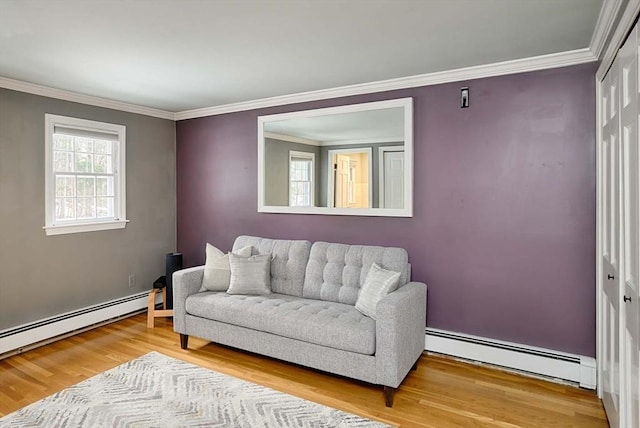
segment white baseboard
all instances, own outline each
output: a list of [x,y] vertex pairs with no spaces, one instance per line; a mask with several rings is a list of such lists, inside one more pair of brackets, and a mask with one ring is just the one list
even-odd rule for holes
[[[45,341],[110,320],[118,318],[147,308],[149,291],[147,291],[85,308],[0,331],[0,355],[14,351],[41,342]],[[162,296],[158,295],[155,303],[161,303]]]
[[[596,360],[593,358],[525,345],[430,328],[426,328],[425,350],[539,375],[577,383],[583,388],[596,389]],[[15,351],[31,345],[49,340],[145,309],[147,306],[148,292],[140,293],[23,325],[0,331],[0,355]],[[156,303],[161,303],[161,295],[157,295]]]
[[461,358],[485,363],[542,376],[578,383],[583,388],[596,389],[596,360],[593,358],[525,345],[431,328],[426,328],[425,350]]

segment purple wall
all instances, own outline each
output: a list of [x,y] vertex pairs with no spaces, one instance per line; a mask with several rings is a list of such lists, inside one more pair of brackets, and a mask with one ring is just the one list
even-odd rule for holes
[[[206,241],[229,250],[236,235],[247,234],[273,238],[314,240],[404,247],[408,250],[414,279],[428,284],[428,326],[591,356],[595,354],[595,64],[579,66],[249,111],[182,121],[177,123],[178,250],[184,253],[186,265],[203,264]],[[414,97],[414,218],[396,218],[269,214],[257,213],[257,116],[261,115],[401,97]],[[462,86],[470,86],[471,108],[459,109],[459,93]]]

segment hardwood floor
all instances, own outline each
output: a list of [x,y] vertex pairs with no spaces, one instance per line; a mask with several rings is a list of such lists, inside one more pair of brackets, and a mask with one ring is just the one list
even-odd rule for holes
[[557,384],[481,366],[464,363],[445,357],[423,353],[416,371],[411,371],[396,394],[394,408],[385,408],[382,388],[221,346],[191,336],[188,350],[180,350],[178,335],[173,332],[171,319],[156,318],[156,328],[146,328],[146,314],[140,314],[0,361],[0,417],[69,386],[153,350],[189,362],[316,402],[391,424],[406,427],[416,426],[440,428],[453,427],[608,427],[602,405],[593,391]]

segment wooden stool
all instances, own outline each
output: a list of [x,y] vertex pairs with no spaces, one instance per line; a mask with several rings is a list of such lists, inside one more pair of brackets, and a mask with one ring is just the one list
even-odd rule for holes
[[[156,288],[152,289],[148,297],[148,307],[147,328],[154,328],[154,321],[155,317],[166,317],[173,316],[173,309],[166,310],[167,294],[166,287],[165,287],[161,289]],[[155,305],[156,295],[161,292],[162,294],[162,300],[163,310],[156,310]]]

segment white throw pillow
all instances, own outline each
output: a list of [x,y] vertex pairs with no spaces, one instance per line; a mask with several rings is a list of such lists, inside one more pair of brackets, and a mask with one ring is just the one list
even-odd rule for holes
[[227,293],[230,294],[244,294],[259,295],[271,293],[270,274],[271,255],[257,255],[245,258],[236,255],[232,253],[229,257],[231,272],[230,284]]
[[358,298],[355,306],[358,311],[376,320],[376,308],[379,301],[388,294],[396,290],[399,285],[400,273],[382,268],[378,264],[373,263],[366,277],[363,285],[360,290]]
[[[227,291],[230,283],[230,272],[229,255],[224,253],[213,245],[206,243],[206,259],[202,284],[201,291]],[[250,245],[237,250],[233,253],[243,257],[250,257],[252,249]]]

